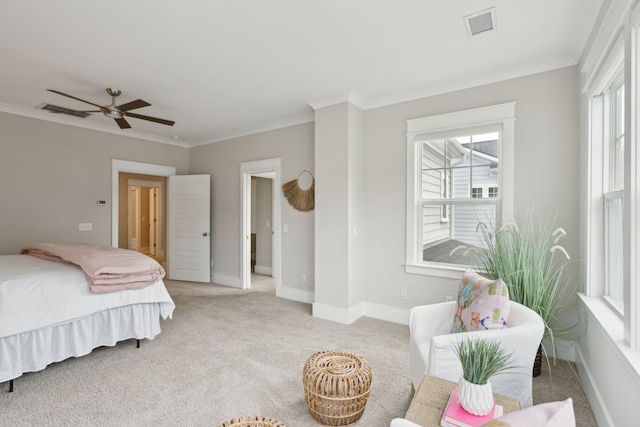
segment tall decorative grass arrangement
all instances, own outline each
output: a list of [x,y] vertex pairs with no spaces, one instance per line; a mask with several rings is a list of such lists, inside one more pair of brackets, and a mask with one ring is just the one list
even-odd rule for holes
[[468,381],[474,384],[482,385],[486,384],[491,376],[501,373],[511,368],[511,365],[513,353],[506,354],[504,350],[497,341],[493,341],[478,339],[471,339],[463,338],[456,343],[455,348],[455,352],[461,363],[463,372],[463,378]]
[[[560,335],[572,329],[572,327],[562,327],[556,315],[567,305],[562,302],[568,285],[563,276],[563,269],[570,258],[564,247],[558,243],[567,233],[561,228],[553,228],[553,221],[548,217],[537,224],[530,215],[519,221],[511,220],[499,227],[494,235],[483,223],[479,224],[478,230],[482,234],[483,246],[478,254],[479,267],[487,277],[494,279],[501,278],[508,286],[510,299],[529,307],[541,316],[545,326],[545,337],[551,345],[554,361],[556,357],[556,341]],[[548,357],[546,349],[542,346],[544,353]]]

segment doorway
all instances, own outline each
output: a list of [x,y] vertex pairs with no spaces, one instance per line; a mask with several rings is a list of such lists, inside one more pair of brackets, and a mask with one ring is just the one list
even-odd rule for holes
[[275,280],[273,276],[273,182],[274,175],[273,171],[251,176],[251,280],[250,285],[252,289],[275,294]]
[[[112,159],[112,197],[111,201],[112,205],[112,234],[111,245],[114,247],[128,247],[126,246],[120,246],[127,244],[128,230],[128,201],[127,180],[121,187],[120,174],[125,173],[142,175],[153,180],[163,179],[165,183],[164,187],[166,191],[166,177],[177,174],[175,166],[168,166],[122,160],[118,159]],[[161,239],[162,249],[157,250],[164,258],[164,242],[166,242],[166,227],[162,225],[158,227],[161,231],[158,238]],[[162,218],[166,218],[166,192],[162,192],[163,199],[160,202],[160,207],[158,215],[162,215]],[[127,225],[125,232],[120,225],[123,224]],[[127,207],[125,209],[120,209],[121,204]],[[155,245],[158,246],[157,240]]]
[[121,190],[119,196],[119,210],[118,215],[121,219],[118,226],[118,247],[137,251],[153,258],[165,267],[166,251],[166,202],[167,181],[166,177],[120,172],[118,176],[118,185]]
[[[241,163],[242,198],[241,269],[242,288],[246,289],[253,287],[258,290],[263,287],[278,296],[281,288],[280,265],[281,260],[280,227],[280,159],[269,159],[258,161]],[[259,283],[265,280],[272,280],[270,287],[265,283]],[[275,287],[274,292],[270,288]]]

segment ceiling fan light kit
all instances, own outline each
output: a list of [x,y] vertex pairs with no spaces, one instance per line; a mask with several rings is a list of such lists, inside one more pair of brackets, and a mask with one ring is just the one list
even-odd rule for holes
[[174,121],[162,119],[130,112],[130,110],[146,107],[152,105],[145,101],[139,99],[120,105],[116,105],[116,98],[121,95],[121,91],[117,89],[107,88],[106,91],[112,98],[111,104],[104,106],[99,105],[89,101],[52,89],[47,89],[48,91],[97,107],[98,110],[77,111],[65,108],[55,112],[77,116],[79,116],[83,114],[101,112],[108,118],[113,118],[121,129],[127,129],[132,127],[124,117],[130,117],[171,126],[175,125]]

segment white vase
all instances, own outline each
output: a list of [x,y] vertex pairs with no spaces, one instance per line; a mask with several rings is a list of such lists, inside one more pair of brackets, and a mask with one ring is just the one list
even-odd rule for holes
[[468,412],[474,415],[482,416],[489,413],[493,407],[494,403],[492,388],[490,381],[483,385],[474,384],[466,380],[461,375],[458,385],[458,398],[462,407]]

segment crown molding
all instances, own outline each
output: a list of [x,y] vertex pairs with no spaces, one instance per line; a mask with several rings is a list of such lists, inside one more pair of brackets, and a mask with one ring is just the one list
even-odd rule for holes
[[623,36],[622,33],[625,26],[630,24],[631,15],[635,15],[637,9],[633,9],[634,4],[634,0],[614,0],[609,3],[607,8],[601,11],[601,18],[597,22],[597,27],[592,33],[585,49],[585,54],[581,62],[581,71],[585,77],[583,88],[583,92],[587,92],[593,84],[594,80],[607,60],[611,51],[615,49],[615,45],[620,43]]
[[[577,61],[569,55],[562,54],[511,66],[491,69],[471,75],[458,77],[423,86],[416,87],[379,96],[366,98],[359,93],[353,90],[343,95],[307,101],[306,104],[315,110],[342,103],[348,102],[362,110],[368,110],[416,100],[442,94],[489,84],[552,70],[576,65]],[[187,148],[196,147],[256,134],[315,121],[315,112],[303,114],[276,121],[265,123],[228,133],[215,135],[209,138],[199,141],[176,140],[168,137],[162,137],[129,130],[124,131],[114,127],[90,122],[82,122],[81,119],[63,116],[29,108],[21,107],[0,103],[0,111],[12,114],[103,132]]]
[[461,76],[427,85],[409,88],[404,90],[378,96],[365,98],[356,91],[351,91],[344,95],[305,102],[315,110],[326,107],[346,102],[353,104],[363,110],[368,110],[420,99],[442,94],[489,84],[576,65],[578,61],[567,54],[560,54],[533,61],[520,63],[507,67],[494,68],[470,75]]
[[83,122],[84,119],[68,117],[60,114],[56,114],[13,105],[0,103],[0,112],[17,115],[50,122],[61,124],[107,133],[133,138],[183,147],[188,147],[188,143],[184,141],[178,141],[170,138],[147,134],[129,129],[125,131],[111,126],[90,122]]
[[295,116],[285,119],[261,124],[254,127],[242,129],[235,132],[217,135],[205,140],[194,142],[189,144],[189,147],[196,147],[246,136],[283,128],[316,121],[315,120],[315,113],[306,113],[304,114]]
[[347,102],[351,103],[359,108],[364,110],[366,105],[366,101],[362,95],[352,89],[349,93],[336,96],[307,101],[306,104],[313,108],[315,110]]
[[508,67],[494,68],[470,75],[461,76],[427,85],[408,89],[384,96],[373,98],[360,108],[366,110],[373,109],[443,94],[485,85],[544,72],[576,65],[578,61],[567,54],[561,54],[534,61],[521,63]]

